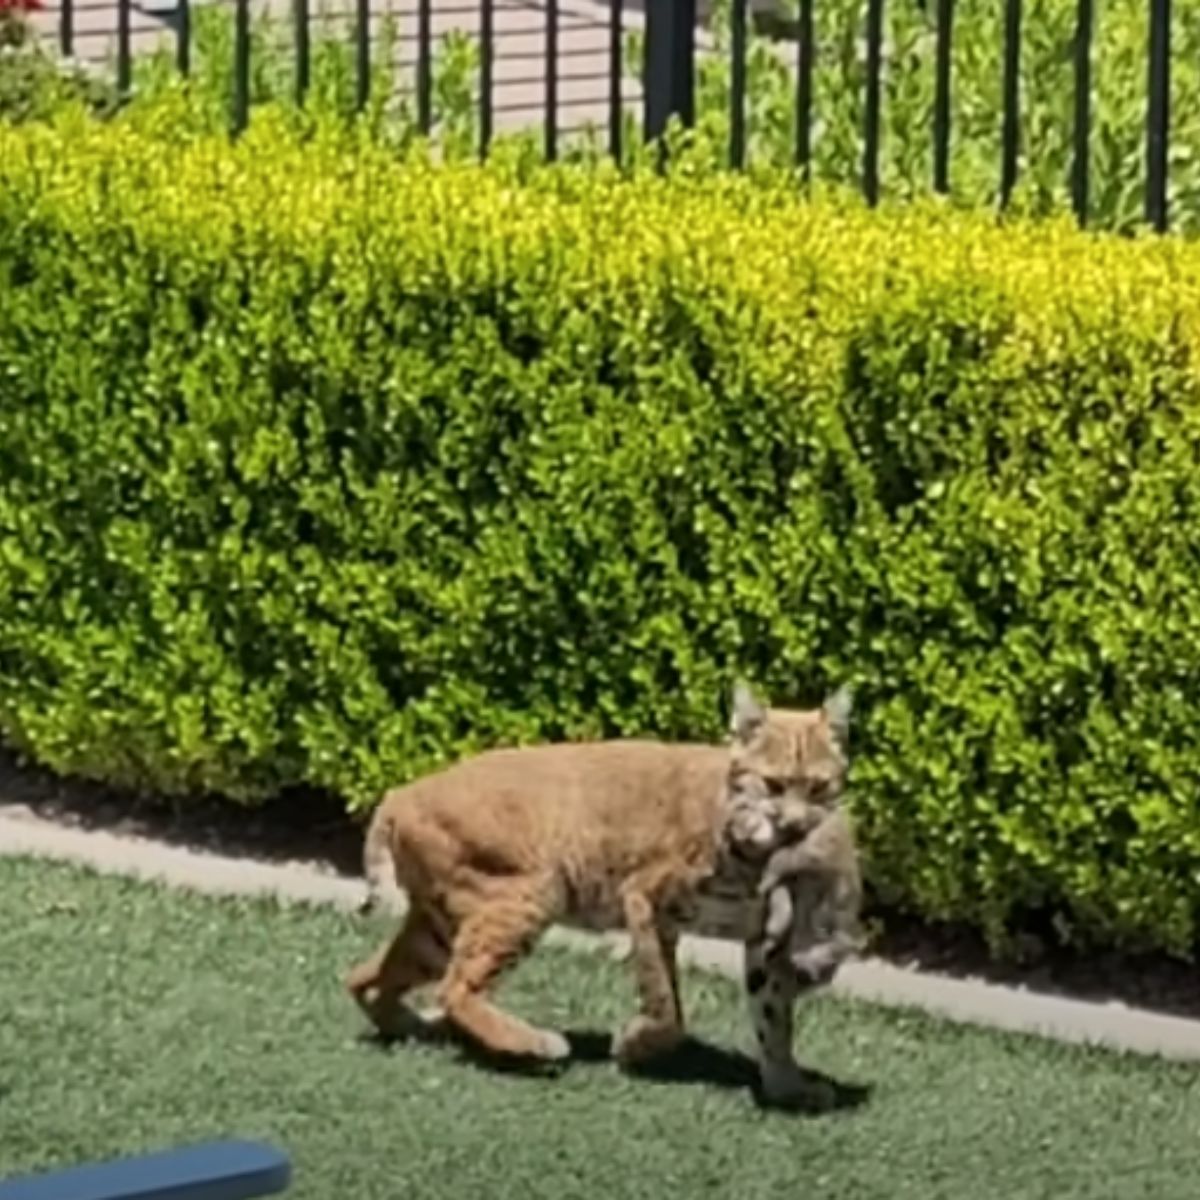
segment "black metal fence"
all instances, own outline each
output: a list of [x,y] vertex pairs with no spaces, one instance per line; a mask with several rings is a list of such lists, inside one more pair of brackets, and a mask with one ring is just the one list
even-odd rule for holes
[[[646,140],[659,139],[673,116],[690,126],[696,115],[697,0],[644,0],[643,130]],[[1171,0],[1146,0],[1149,29],[1148,80],[1145,126],[1144,218],[1157,231],[1168,228],[1168,158],[1170,123]],[[1072,56],[1074,97],[1070,189],[1075,215],[1085,224],[1089,214],[1092,48],[1095,20],[1094,0],[1076,0]],[[1018,182],[1020,158],[1021,50],[1025,0],[997,0],[1004,10],[1001,149],[997,172],[999,205],[1008,206]],[[885,0],[865,0],[862,22],[866,63],[861,139],[861,189],[870,204],[880,199],[880,148]],[[935,5],[935,22],[932,186],[938,193],[949,193],[952,136],[952,45],[956,0],[889,0]],[[795,0],[795,162],[806,179],[812,171],[814,40],[814,0]],[[747,153],[747,56],[748,0],[730,0],[730,99],[728,159],[733,169],[744,166]],[[607,0],[608,151],[620,161],[626,104],[623,93],[626,0]],[[544,104],[544,154],[551,161],[559,154],[560,0],[543,0],[545,17],[541,80]],[[415,110],[421,130],[429,133],[433,122],[433,9],[437,0],[416,0]],[[496,0],[478,0],[480,150],[486,153],[494,131],[493,80]],[[236,132],[246,125],[250,106],[251,0],[234,0],[232,125]],[[364,107],[370,99],[372,56],[371,0],[352,0],[357,104]],[[293,0],[296,99],[303,104],[310,82],[310,0]],[[131,0],[116,0],[116,71],[118,86],[127,91],[131,82]],[[191,0],[178,0],[174,16],[177,70],[188,73],[192,54]],[[74,51],[76,0],[60,0],[59,41],[64,55]]]

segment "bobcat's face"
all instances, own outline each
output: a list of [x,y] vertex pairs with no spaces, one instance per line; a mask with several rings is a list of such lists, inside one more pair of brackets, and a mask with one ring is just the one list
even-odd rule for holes
[[731,810],[730,833],[736,845],[765,852],[777,846],[781,829],[802,833],[814,827],[841,799],[848,767],[847,744],[851,698],[847,688],[841,688],[815,710],[767,710],[743,684],[735,690],[731,735]]

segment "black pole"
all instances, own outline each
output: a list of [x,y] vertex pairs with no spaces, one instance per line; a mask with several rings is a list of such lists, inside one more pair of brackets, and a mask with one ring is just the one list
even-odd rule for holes
[[241,133],[248,124],[250,71],[250,11],[249,0],[236,0],[235,10],[234,79],[232,128],[235,135]]
[[879,156],[882,56],[883,0],[868,0],[867,33],[867,70],[864,127],[863,190],[869,206],[877,205],[879,197]]
[[356,0],[355,42],[356,76],[356,109],[361,112],[366,106],[369,100],[370,88],[370,0]]
[[123,98],[128,96],[131,85],[131,0],[118,0],[117,17],[118,21],[117,38],[117,79],[118,91]]
[[487,156],[492,138],[494,20],[494,0],[481,0],[480,67],[480,153],[482,158]]
[[730,165],[737,170],[745,166],[746,146],[746,110],[747,28],[747,0],[731,0],[731,39],[730,140],[729,151]]
[[951,85],[954,0],[938,0],[934,116],[934,190],[943,196],[950,191],[949,174],[951,111]]
[[624,9],[623,0],[610,0],[609,47],[609,153],[616,163],[620,164],[622,160],[623,118],[623,61]]
[[310,84],[310,29],[308,0],[294,0],[294,26],[296,61],[296,72],[295,81],[297,106],[303,106]]
[[557,157],[558,95],[558,74],[559,10],[558,0],[546,0],[545,68],[545,109],[544,150],[546,161],[553,162]]
[[813,0],[799,0],[799,23],[796,131],[796,159],[806,183],[811,179],[812,86],[814,57],[814,25]]
[[1078,0],[1074,53],[1075,89],[1072,182],[1073,207],[1079,224],[1087,224],[1089,192],[1089,151],[1091,80],[1091,47],[1093,28],[1093,0]]
[[1017,181],[1020,138],[1020,72],[1022,0],[1007,0],[1005,16],[1001,185],[1001,208],[1007,208]]
[[74,32],[74,5],[73,0],[62,0],[59,25],[60,45],[61,54],[65,57],[69,57],[73,54]]
[[432,37],[431,0],[418,0],[418,40],[417,85],[418,120],[420,131],[427,136],[432,130]]
[[647,141],[657,140],[664,134],[672,116],[677,116],[686,127],[694,125],[695,110],[694,63],[695,17],[695,0],[647,0],[646,17],[646,52],[644,90],[644,133]]
[[176,61],[177,69],[180,75],[186,77],[190,74],[191,64],[191,7],[190,0],[178,0],[178,21],[176,55]]
[[1167,189],[1170,111],[1170,32],[1171,10],[1170,0],[1151,0],[1151,11],[1147,129],[1147,176],[1144,218],[1159,232],[1165,232],[1168,226],[1168,210]]

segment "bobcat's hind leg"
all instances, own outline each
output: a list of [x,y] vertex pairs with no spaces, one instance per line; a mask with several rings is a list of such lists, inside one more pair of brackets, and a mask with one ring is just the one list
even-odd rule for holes
[[657,912],[649,899],[640,892],[628,892],[624,898],[624,914],[632,945],[632,955],[641,1009],[628,1023],[614,1041],[614,1055],[623,1065],[636,1065],[673,1049],[683,1040],[684,1029],[677,975],[676,954],[678,931],[664,915]]
[[447,966],[449,953],[445,936],[438,924],[425,909],[413,905],[396,934],[368,959],[357,965],[347,974],[346,987],[375,1027],[386,1036],[401,1036],[417,1018],[402,1001],[411,990],[441,980]]
[[560,1034],[536,1027],[500,1009],[485,995],[501,973],[530,950],[553,916],[539,896],[524,889],[490,894],[461,924],[453,946],[450,963],[439,990],[439,1000],[447,1018],[484,1049],[499,1055],[546,1060],[563,1059],[569,1054],[569,1044]]

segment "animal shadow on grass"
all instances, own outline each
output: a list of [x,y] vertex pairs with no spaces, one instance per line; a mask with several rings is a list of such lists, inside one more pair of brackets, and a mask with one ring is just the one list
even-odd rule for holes
[[[630,1071],[634,1077],[654,1084],[699,1085],[734,1091],[747,1090],[761,1109],[805,1115],[816,1115],[857,1108],[870,1099],[871,1086],[840,1081],[818,1071],[804,1070],[805,1081],[811,1085],[799,1099],[785,1104],[768,1101],[761,1093],[757,1064],[747,1055],[688,1035],[678,1048]],[[385,1049],[408,1041],[457,1047],[464,1059],[483,1069],[500,1073],[554,1078],[575,1066],[608,1063],[611,1059],[611,1034],[592,1030],[573,1030],[565,1032],[571,1054],[560,1062],[552,1063],[492,1054],[458,1032],[442,1019],[421,1021],[417,1019],[398,1037],[366,1032],[363,1039]]]
[[689,1035],[675,1050],[637,1068],[633,1073],[639,1078],[657,1083],[676,1084],[699,1084],[733,1090],[749,1090],[757,1106],[765,1110],[789,1112],[799,1115],[819,1115],[859,1107],[870,1098],[871,1085],[847,1083],[811,1069],[802,1069],[806,1087],[803,1095],[787,1103],[770,1101],[762,1094],[757,1064],[747,1054],[715,1045]]
[[395,1033],[384,1033],[377,1030],[365,1030],[358,1039],[385,1051],[410,1043],[455,1048],[464,1059],[473,1065],[496,1073],[538,1077],[557,1077],[575,1064],[604,1062],[609,1056],[609,1039],[601,1034],[583,1033],[565,1034],[571,1047],[568,1057],[558,1062],[500,1054],[488,1051],[441,1017],[420,1016],[406,1012],[402,1020],[403,1029]]

